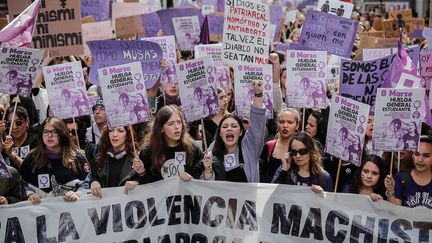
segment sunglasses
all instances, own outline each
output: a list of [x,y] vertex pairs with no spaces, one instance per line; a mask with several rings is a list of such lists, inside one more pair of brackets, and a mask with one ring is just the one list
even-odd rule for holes
[[69,132],[70,136],[76,136],[76,131],[74,129],[70,129]]
[[305,155],[309,153],[309,149],[305,148],[301,148],[303,149],[295,150],[291,150],[289,151],[290,155],[294,157],[295,156],[298,154],[302,155],[300,156]]
[[[17,120],[16,121],[15,119],[14,124],[19,127],[23,125],[24,123],[24,121],[19,119]],[[11,126],[12,122],[10,121],[6,121],[6,126],[9,127]]]

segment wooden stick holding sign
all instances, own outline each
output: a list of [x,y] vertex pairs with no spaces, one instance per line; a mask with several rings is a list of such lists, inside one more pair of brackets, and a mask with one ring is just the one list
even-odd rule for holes
[[135,157],[138,156],[136,148],[135,140],[134,135],[134,131],[132,127],[133,126],[129,124],[129,126],[128,126],[130,131],[132,142],[134,154]]
[[205,149],[204,153],[207,154],[208,148],[206,137],[205,130],[204,122],[202,118],[201,120],[202,132],[202,136],[204,145],[204,149]]
[[340,174],[340,172],[342,161],[343,160],[339,159],[337,173],[334,187],[334,191],[336,194],[338,186],[338,185]]
[[302,113],[303,111],[302,118],[302,132],[304,132],[305,128],[305,124],[306,110],[304,107],[303,109]]
[[78,127],[77,123],[76,122],[74,117],[72,117],[73,122],[74,126],[75,134],[78,148],[81,148],[79,140]]
[[8,131],[8,136],[11,136],[12,131],[14,123],[14,120],[15,116],[18,103],[19,102],[15,102],[15,103],[12,115],[12,119],[10,124],[9,133]]
[[391,152],[391,158],[390,167],[389,174],[392,175],[393,173],[392,174],[393,167],[394,153],[395,152]]

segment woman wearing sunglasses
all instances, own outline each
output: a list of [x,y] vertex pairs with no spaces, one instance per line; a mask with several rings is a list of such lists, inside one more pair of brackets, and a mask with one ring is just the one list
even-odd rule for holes
[[12,130],[11,136],[6,136],[6,137],[3,143],[4,155],[5,160],[11,165],[16,168],[19,168],[29,152],[39,144],[38,136],[34,134],[28,132],[29,122],[29,118],[26,109],[20,106],[17,106],[14,116],[13,111],[14,107],[11,106],[6,112],[6,119],[7,117],[5,133],[8,134],[11,126]]
[[278,175],[274,182],[280,184],[299,185],[311,187],[311,190],[317,193],[319,192],[326,191],[331,192],[333,188],[332,181],[329,173],[324,170],[322,166],[322,157],[315,141],[305,132],[297,133],[292,136],[288,144],[288,153],[282,163],[280,168],[281,170]]
[[56,117],[49,117],[42,124],[42,129],[38,137],[42,142],[34,149],[29,154],[23,162],[20,170],[23,180],[27,182],[25,187],[27,196],[33,204],[37,204],[41,202],[41,198],[63,196],[65,201],[74,201],[87,192],[89,188],[89,182],[91,178],[89,174],[90,169],[90,165],[83,154],[83,152],[73,145],[69,136],[68,131],[63,121]]
[[[131,130],[126,127],[109,128],[105,126],[102,131],[101,138],[99,142],[99,153],[96,157],[96,164],[92,171],[93,176],[91,184],[91,191],[94,196],[101,197],[101,188],[111,187],[115,187],[127,185],[130,183],[137,185],[138,181],[131,181],[144,171],[143,163],[139,159],[134,153],[134,142],[131,138],[135,137],[131,134]],[[128,187],[126,186],[126,193]]]

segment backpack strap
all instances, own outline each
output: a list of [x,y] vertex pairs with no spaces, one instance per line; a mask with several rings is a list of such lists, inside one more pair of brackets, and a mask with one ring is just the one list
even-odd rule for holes
[[268,147],[267,156],[267,161],[269,161],[272,153],[273,153],[273,151],[275,147],[276,143],[277,140],[275,139],[273,140],[271,140],[267,142]]

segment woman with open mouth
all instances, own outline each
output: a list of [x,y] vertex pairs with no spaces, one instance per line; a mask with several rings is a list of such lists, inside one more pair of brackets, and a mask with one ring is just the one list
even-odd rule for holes
[[263,85],[261,81],[253,81],[252,83],[254,94],[255,94],[251,105],[250,116],[250,124],[247,130],[244,129],[241,118],[231,114],[225,115],[220,122],[216,133],[214,145],[211,151],[211,158],[208,154],[204,157],[201,169],[203,171],[201,178],[208,180],[222,180],[236,182],[259,182],[259,172],[258,165],[259,158],[264,142],[264,135],[266,118],[265,115],[265,108],[263,104]]

